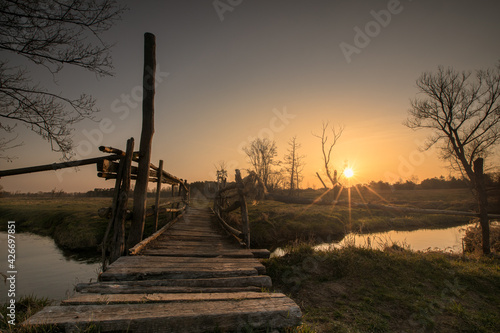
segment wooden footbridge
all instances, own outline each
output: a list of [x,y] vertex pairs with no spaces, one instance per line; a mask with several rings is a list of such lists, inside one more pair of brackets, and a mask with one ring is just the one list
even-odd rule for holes
[[293,301],[281,293],[266,292],[273,287],[270,277],[265,275],[265,268],[256,257],[266,256],[266,250],[251,250],[241,247],[219,224],[213,213],[206,208],[189,207],[184,215],[162,229],[151,238],[144,241],[135,247],[136,255],[121,257],[109,266],[96,283],[83,283],[76,286],[77,294],[59,305],[46,307],[26,321],[24,325],[54,325],[67,331],[79,331],[93,324],[102,332],[116,331],[139,332],[242,332],[246,330],[264,330],[295,326],[301,322],[301,311]]
[[[250,250],[250,228],[245,197],[261,181],[253,173],[243,179],[237,169],[234,183],[226,185],[227,170],[217,170],[217,189],[212,212],[207,202],[197,207],[187,206],[192,201],[189,183],[163,170],[163,160],[156,166],[150,163],[152,139],[154,131],[155,35],[145,33],[143,92],[143,120],[139,151],[134,151],[134,138],[128,139],[125,151],[103,146],[100,150],[111,155],[82,160],[0,171],[0,177],[96,164],[99,177],[116,180],[112,207],[103,208],[101,216],[109,220],[102,244],[103,272],[96,283],[77,284],[77,294],[59,305],[46,307],[21,324],[36,326],[54,325],[66,331],[83,331],[90,327],[102,332],[221,332],[267,330],[295,326],[301,322],[300,308],[284,294],[267,292],[272,288],[271,278],[265,275],[265,268],[258,259],[269,255],[268,250]],[[170,221],[150,237],[143,240],[146,216],[154,216],[154,230],[157,230],[160,213],[172,217]],[[226,222],[229,212],[241,208],[241,231]],[[157,184],[155,204],[148,209],[148,185],[151,181]],[[171,195],[161,204],[162,184],[170,185]],[[128,207],[131,190],[131,181],[135,181],[132,210]]]

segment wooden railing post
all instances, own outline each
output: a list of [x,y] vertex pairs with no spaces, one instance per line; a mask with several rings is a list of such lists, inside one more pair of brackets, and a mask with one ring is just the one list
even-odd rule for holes
[[244,192],[244,184],[242,180],[241,174],[239,168],[234,171],[236,172],[235,179],[238,186],[237,187],[240,205],[242,221],[242,228],[243,240],[247,248],[250,248],[250,231],[248,215],[248,211],[245,197]]
[[117,177],[115,189],[115,196],[116,202],[113,203],[112,223],[114,232],[112,240],[112,244],[110,256],[110,263],[114,262],[117,259],[124,254],[125,248],[125,222],[127,213],[128,197],[130,189],[131,169],[131,165],[134,146],[134,139],[132,138],[127,141],[127,148],[125,156],[122,159]]
[[190,199],[190,193],[187,180],[184,180],[184,191],[185,189],[184,195],[184,199],[186,203],[186,205],[189,205]]
[[[181,197],[182,195],[182,191],[183,189],[180,183],[179,185],[178,196]],[[176,209],[180,209],[179,208],[181,204],[180,202],[177,202],[176,207]],[[175,214],[176,217],[178,217],[180,213],[179,212],[178,210]]]
[[131,248],[142,240],[146,211],[146,207],[147,193],[149,178],[150,163],[152,140],[154,132],[154,109],[155,77],[156,64],[155,53],[155,36],[149,32],[144,35],[144,60],[143,83],[143,101],[142,105],[143,111],[142,129],[141,136],[139,153],[138,172],[134,192],[134,199],[133,218],[127,243],[127,247]]
[[155,227],[155,233],[158,229],[159,209],[159,205],[161,189],[162,180],[163,168],[163,160],[159,160],[159,166],[157,172],[157,186],[156,190],[155,207],[155,215],[154,219]]
[[[175,198],[175,186],[173,183],[171,186],[171,194],[172,198]],[[175,213],[173,212],[171,212],[171,219],[173,220],[175,217]],[[172,209],[175,209],[175,203],[172,203],[171,206]]]

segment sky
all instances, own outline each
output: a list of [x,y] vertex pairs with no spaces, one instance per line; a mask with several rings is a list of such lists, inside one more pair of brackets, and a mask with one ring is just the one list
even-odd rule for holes
[[[232,180],[236,168],[245,169],[250,167],[242,148],[257,137],[275,139],[278,149],[278,159],[282,160],[287,151],[287,142],[295,135],[301,146],[299,153],[306,156],[302,187],[320,187],[316,172],[324,174],[320,141],[312,134],[320,134],[323,122],[345,129],[333,152],[333,168],[341,169],[346,163],[354,169],[356,182],[390,181],[446,176],[450,174],[447,163],[439,159],[435,149],[424,153],[419,150],[429,132],[411,130],[403,125],[412,99],[418,96],[415,82],[423,72],[436,71],[438,66],[451,66],[458,70],[472,70],[494,67],[500,59],[498,1],[438,1],[422,0],[358,1],[232,0],[202,1],[163,0],[159,1],[125,1],[129,9],[115,26],[101,37],[108,42],[115,43],[112,52],[115,76],[102,78],[78,68],[65,67],[54,79],[46,70],[33,67],[33,77],[51,90],[73,97],[85,92],[97,99],[99,121],[84,120],[75,126],[76,159],[103,156],[97,146],[104,145],[124,149],[128,138],[134,137],[139,147],[142,114],[141,101],[144,32],[156,35],[157,82],[155,101],[155,129],[152,158],[154,165],[162,158],[167,171],[190,182],[214,179],[215,165],[225,160]],[[113,182],[99,179],[94,165],[79,168],[2,178],[0,184],[7,191],[37,192],[55,189],[70,192],[113,187]],[[58,162],[61,156],[50,151],[50,145],[34,134],[21,128],[18,138],[24,145],[8,152],[16,158],[9,162],[0,160],[0,170]]]

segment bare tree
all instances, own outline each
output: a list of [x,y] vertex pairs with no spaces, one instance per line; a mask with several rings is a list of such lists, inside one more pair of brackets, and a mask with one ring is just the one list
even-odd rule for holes
[[227,178],[228,177],[227,170],[227,163],[224,161],[219,161],[218,163],[214,165],[214,166],[216,170],[216,175],[218,184],[221,184],[223,188],[226,184]]
[[266,188],[268,188],[269,182],[269,177],[271,174],[271,168],[275,163],[274,159],[277,155],[277,150],[275,142],[270,140],[266,138],[262,139],[258,138],[253,141],[247,146],[243,148],[244,152],[246,153],[249,158],[251,164],[257,176],[261,178]]
[[[74,0],[68,1],[46,0],[0,0],[0,50],[11,55],[9,59],[23,58],[28,59],[31,63],[45,67],[53,77],[66,65],[73,65],[89,70],[99,76],[112,75],[110,48],[100,37],[103,32],[107,31],[120,16],[124,9],[116,0]],[[71,155],[73,146],[71,138],[72,125],[82,119],[91,118],[97,110],[93,97],[83,94],[77,99],[61,96],[57,93],[50,92],[39,84],[33,83],[26,68],[12,65],[4,59],[0,64],[0,129],[8,133],[14,132],[16,126],[21,123],[50,143],[52,150],[61,152],[66,159]],[[0,150],[5,150],[9,146],[4,144]]]
[[295,135],[288,143],[289,147],[288,154],[284,156],[285,171],[286,171],[289,177],[288,185],[289,185],[290,194],[292,194],[294,190],[299,188],[299,184],[302,177],[301,174],[303,170],[304,165],[303,160],[305,156],[299,155],[298,150],[302,146],[297,142],[297,138]]
[[437,73],[423,73],[417,81],[417,87],[424,97],[412,100],[408,118],[405,125],[413,129],[427,128],[433,130],[433,135],[429,137],[424,150],[438,144],[440,149],[442,158],[449,161],[454,169],[460,170],[465,177],[470,181],[470,185],[477,199],[482,230],[482,247],[485,254],[490,253],[489,226],[487,207],[487,192],[484,184],[483,169],[483,158],[487,157],[499,142],[500,136],[500,62],[495,69],[479,70],[473,75],[469,72],[458,72],[451,68],[446,69],[439,67]]
[[333,175],[330,164],[332,156],[332,152],[334,147],[337,143],[341,136],[344,128],[340,125],[337,129],[332,125],[330,129],[332,133],[331,140],[330,142],[327,131],[329,127],[329,122],[323,122],[322,127],[322,131],[321,135],[312,134],[321,140],[321,145],[324,165],[326,174],[331,183],[334,188],[338,185],[337,170],[333,170]]

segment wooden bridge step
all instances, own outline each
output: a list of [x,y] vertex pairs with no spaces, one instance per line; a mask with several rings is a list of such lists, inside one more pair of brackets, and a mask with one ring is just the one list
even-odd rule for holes
[[174,236],[172,237],[179,236],[195,236],[200,237],[203,239],[210,238],[221,239],[225,239],[228,238],[224,235],[217,233],[211,233],[203,231],[191,230],[192,231],[184,230],[177,230],[179,231],[173,230],[169,231],[169,236]]
[[218,287],[174,286],[154,286],[150,287],[136,286],[129,286],[118,284],[117,285],[105,286],[100,286],[98,285],[89,287],[81,290],[82,293],[99,294],[133,294],[156,293],[162,293],[166,294],[171,293],[173,294],[178,293],[224,293],[247,292],[257,292],[262,291],[262,287],[253,286],[231,287]]
[[202,241],[211,239],[216,240],[225,241],[228,239],[227,236],[221,235],[215,235],[209,236],[205,235],[199,236],[201,235],[195,235],[167,234],[163,234],[158,237],[156,242],[163,242],[177,239],[181,238],[188,238],[186,237],[192,238],[198,241]]
[[182,257],[171,257],[149,256],[128,256],[126,257],[122,257],[109,266],[107,272],[120,268],[132,268],[130,267],[149,269],[153,267],[158,268],[175,268],[179,269],[186,268],[194,268],[198,267],[209,268],[217,267],[224,268],[255,268],[259,274],[265,274],[265,266],[256,259],[252,258],[218,258]]
[[263,288],[272,288],[272,282],[269,276],[262,275],[256,276],[245,276],[217,278],[183,279],[152,280],[140,281],[106,281],[94,283],[81,283],[76,285],[75,290],[79,292],[96,293],[112,293],[115,291],[125,292],[131,289],[137,290],[131,293],[137,293],[138,289],[140,293],[145,293],[158,287],[202,287],[206,288],[211,287],[217,288],[224,287],[247,287],[249,286]]
[[86,294],[78,294],[69,299],[62,301],[61,305],[75,305],[110,304],[156,303],[181,302],[216,301],[236,300],[247,299],[264,299],[286,297],[284,294],[278,293],[248,292],[231,292],[229,293],[175,293],[171,294],[159,293],[119,294],[110,294],[104,295],[92,293]]
[[252,299],[217,301],[181,302],[133,304],[85,305],[55,306],[47,307],[25,321],[22,325],[55,325],[67,331],[83,330],[91,323],[95,323],[100,332],[120,331],[135,332],[182,332],[233,331],[239,331],[247,328],[262,329],[289,327],[300,324],[301,312],[297,305],[287,297]]
[[123,281],[144,280],[167,279],[186,279],[209,278],[216,278],[242,276],[247,276],[258,275],[258,271],[254,267],[236,268],[204,267],[167,268],[169,267],[153,267],[147,268],[137,267],[132,267],[128,268],[111,268],[100,275],[100,281]]
[[228,248],[241,249],[241,247],[233,241],[234,242],[230,242],[222,239],[216,239],[211,242],[207,242],[207,244],[201,242],[196,240],[181,240],[173,238],[168,240],[165,240],[163,244],[155,244],[155,248],[159,248],[163,246],[188,246],[186,247],[195,246],[197,247],[202,246],[215,246]]
[[210,257],[233,258],[254,258],[253,253],[248,250],[243,249],[235,250],[204,251],[194,249],[189,252],[167,248],[162,248],[156,249],[152,248],[148,248],[140,253],[144,255],[155,256],[165,256],[188,257]]

